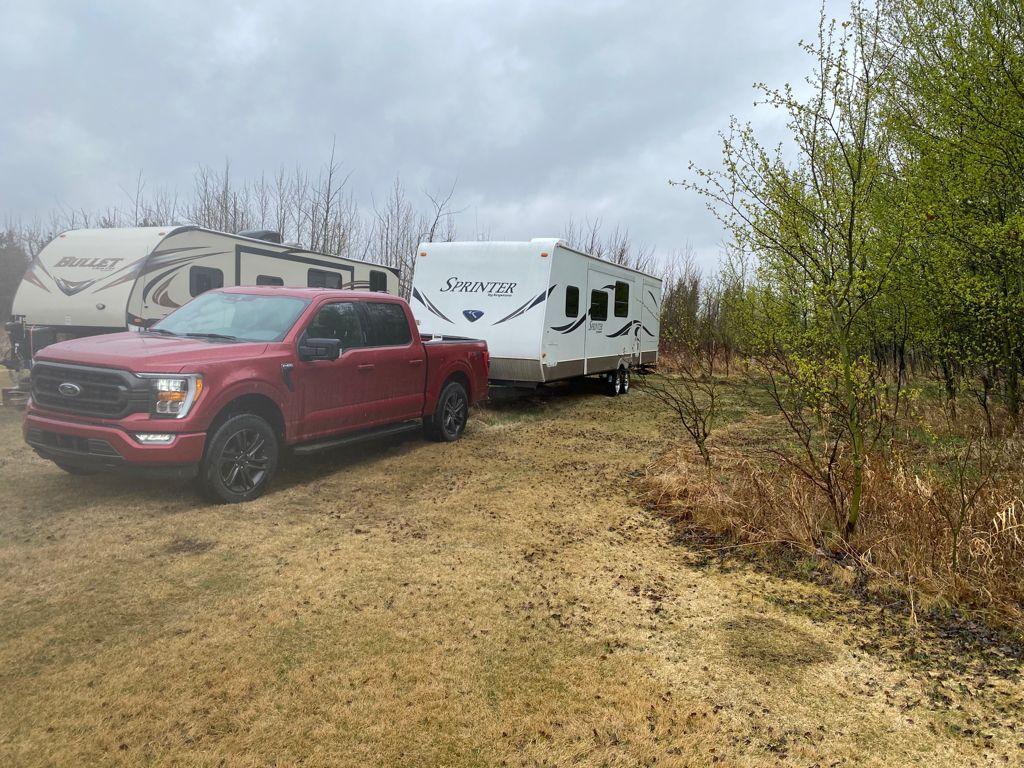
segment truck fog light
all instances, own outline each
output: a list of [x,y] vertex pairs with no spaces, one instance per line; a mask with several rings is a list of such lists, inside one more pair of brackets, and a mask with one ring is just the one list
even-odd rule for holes
[[137,433],[134,436],[137,441],[143,444],[170,444],[174,439],[174,435],[167,433]]

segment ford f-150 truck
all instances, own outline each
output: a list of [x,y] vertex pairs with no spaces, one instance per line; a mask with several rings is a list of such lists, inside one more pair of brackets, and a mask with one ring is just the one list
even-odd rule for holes
[[454,442],[464,431],[470,405],[486,396],[489,358],[485,342],[465,339],[423,339],[408,305],[400,298],[377,293],[273,287],[215,289],[202,294],[146,330],[85,338],[49,345],[37,355],[32,372],[31,396],[24,421],[24,438],[38,453],[74,475],[129,467],[197,477],[201,491],[216,501],[239,502],[254,499],[266,491],[285,448],[298,455],[375,435],[395,433],[422,425],[429,438]]

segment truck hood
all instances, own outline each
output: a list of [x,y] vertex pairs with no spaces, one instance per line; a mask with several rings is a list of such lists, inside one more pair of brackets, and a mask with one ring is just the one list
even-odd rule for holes
[[165,336],[147,333],[124,332],[88,337],[56,343],[38,351],[36,360],[114,368],[140,373],[161,372],[176,373],[205,364],[249,360],[261,355],[269,345],[264,342],[224,342]]

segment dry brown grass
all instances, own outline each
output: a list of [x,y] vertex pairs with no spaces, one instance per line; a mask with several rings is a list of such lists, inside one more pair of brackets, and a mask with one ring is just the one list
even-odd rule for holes
[[[1019,759],[1020,713],[1005,707],[1024,693],[1016,680],[996,678],[963,694],[964,675],[940,679],[864,642],[864,630],[843,617],[842,601],[819,587],[741,568],[717,568],[674,542],[674,528],[633,499],[631,481],[678,432],[642,395],[613,399],[583,395],[534,399],[477,413],[463,442],[440,446],[413,439],[335,453],[284,473],[270,495],[249,505],[204,506],[188,488],[120,479],[74,479],[35,457],[21,444],[17,415],[0,412],[0,765],[351,766],[608,765],[612,766],[1003,765]],[[884,646],[886,632],[869,635]]]
[[[648,502],[676,521],[752,544],[780,544],[813,555],[852,557],[860,570],[883,588],[896,587],[910,602],[923,600],[928,607],[967,609],[1021,633],[1024,624],[1024,477],[1020,472],[1023,451],[1018,440],[997,440],[987,446],[969,440],[965,413],[959,425],[950,425],[940,406],[914,407],[894,440],[868,460],[861,522],[855,537],[846,544],[837,539],[833,514],[823,493],[800,473],[795,449],[792,464],[780,459],[791,439],[782,418],[749,409],[712,437],[714,467],[709,471],[686,444],[667,452],[649,466],[644,483]],[[737,390],[748,385],[732,381]]]

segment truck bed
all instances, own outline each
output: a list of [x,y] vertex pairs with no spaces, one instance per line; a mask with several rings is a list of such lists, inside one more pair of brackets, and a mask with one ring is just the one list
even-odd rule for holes
[[489,360],[486,341],[453,336],[426,336],[421,338],[427,359],[427,393],[426,402],[429,410],[440,395],[440,388],[443,381],[443,372],[452,368],[452,363],[460,359],[467,364],[471,373],[467,382],[470,401],[474,402],[485,397],[488,390]]

